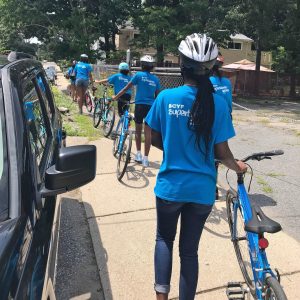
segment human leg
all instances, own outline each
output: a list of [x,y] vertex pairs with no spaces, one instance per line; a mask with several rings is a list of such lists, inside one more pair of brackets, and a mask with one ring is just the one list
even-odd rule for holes
[[182,203],[174,202],[163,200],[157,197],[156,200],[157,222],[157,229],[155,251],[155,290],[157,294],[157,299],[166,299],[170,289],[170,282],[172,270],[172,263],[173,243],[175,238],[177,226],[178,219],[183,205]]
[[149,155],[151,144],[151,129],[146,123],[144,126],[145,143],[145,156],[147,157]]
[[179,296],[180,300],[193,300],[195,296],[197,286],[198,276],[198,248],[201,235],[207,218],[211,212],[212,206],[193,203],[188,203],[182,208],[181,217],[181,224],[179,244],[179,249],[181,265],[180,273]]

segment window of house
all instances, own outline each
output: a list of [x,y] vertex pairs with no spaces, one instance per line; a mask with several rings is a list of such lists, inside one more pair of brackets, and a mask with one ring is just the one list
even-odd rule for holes
[[228,49],[233,49],[238,50],[242,49],[242,43],[238,42],[229,42],[228,45]]
[[[8,196],[8,159],[7,155],[6,134],[4,116],[4,112],[3,103],[1,97],[0,98],[0,196],[1,194],[0,201],[0,222],[6,220],[8,217],[8,205],[9,201]],[[0,88],[0,92],[2,93],[2,91]]]
[[29,130],[29,134],[31,149],[37,160],[38,166],[40,166],[42,161],[45,150],[48,137],[47,131],[46,124],[40,99],[39,100],[38,94],[33,81],[29,81],[24,88],[24,100],[23,98],[25,115],[27,123]]
[[138,33],[134,33],[134,39],[135,39],[139,38],[140,34]]
[[256,49],[255,43],[251,43],[251,50],[253,51],[257,50]]

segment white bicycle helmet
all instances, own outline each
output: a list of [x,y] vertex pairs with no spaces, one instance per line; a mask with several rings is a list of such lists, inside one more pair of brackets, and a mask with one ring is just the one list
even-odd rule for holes
[[84,54],[80,54],[82,55],[79,57],[84,58],[88,58],[88,55]]
[[210,69],[213,67],[218,56],[218,51],[217,44],[209,37],[205,34],[193,33],[185,38],[185,40],[182,40],[178,48],[181,58],[181,66],[188,68],[193,69],[195,73],[201,75],[208,74]]
[[140,60],[141,64],[141,65],[150,66],[154,66],[155,61],[153,57],[149,55],[146,55],[142,56]]

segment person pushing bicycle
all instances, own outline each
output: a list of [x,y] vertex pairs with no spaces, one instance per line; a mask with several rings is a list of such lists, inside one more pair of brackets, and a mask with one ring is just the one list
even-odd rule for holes
[[[129,70],[129,65],[125,62],[121,62],[119,65],[119,73],[115,74],[112,75],[105,79],[99,80],[95,80],[95,83],[104,84],[108,83],[114,86],[114,94],[116,95],[130,82],[131,78],[129,74],[130,68]],[[120,118],[124,113],[125,109],[127,109],[130,101],[132,92],[129,88],[118,100],[118,114]]]
[[212,209],[215,199],[216,173],[214,159],[220,159],[225,166],[239,173],[245,172],[247,168],[243,162],[235,160],[227,141],[235,135],[228,107],[224,99],[215,93],[209,78],[209,74],[218,56],[218,48],[212,39],[204,34],[193,33],[182,40],[178,48],[180,56],[182,77],[183,75],[184,85],[176,88],[164,90],[159,94],[145,120],[148,125],[152,130],[152,145],[164,151],[163,161],[158,174],[154,191],[156,198],[157,224],[154,267],[155,265],[155,286],[157,300],[167,300],[170,289],[170,282],[172,270],[172,261],[173,243],[175,239],[178,219],[181,215],[179,249],[181,266],[180,270],[179,299],[186,300],[194,300],[198,279],[198,246],[204,225]]
[[144,55],[140,60],[142,71],[136,73],[129,83],[115,96],[113,96],[113,100],[116,100],[122,96],[129,89],[134,85],[137,86],[137,90],[135,98],[135,112],[136,134],[135,133],[136,140],[136,144],[137,152],[135,157],[135,161],[142,164],[144,168],[149,166],[148,154],[149,155],[151,144],[151,130],[149,126],[145,123],[144,127],[145,141],[145,146],[144,157],[142,156],[141,151],[141,137],[143,126],[144,121],[154,102],[156,97],[160,90],[160,83],[158,78],[150,72],[153,70],[155,62],[153,57],[149,55]]

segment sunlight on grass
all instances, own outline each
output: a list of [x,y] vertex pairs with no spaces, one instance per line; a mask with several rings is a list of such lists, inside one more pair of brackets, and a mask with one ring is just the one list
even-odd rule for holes
[[72,101],[70,97],[64,94],[63,92],[59,91],[57,87],[52,87],[52,91],[54,96],[57,107],[64,107],[69,109],[69,114],[62,114],[63,122],[63,126],[67,132],[67,136],[77,136],[86,137],[90,140],[94,140],[100,138],[102,135],[100,130],[93,127],[92,117],[87,115],[78,115],[78,107],[76,103]]

